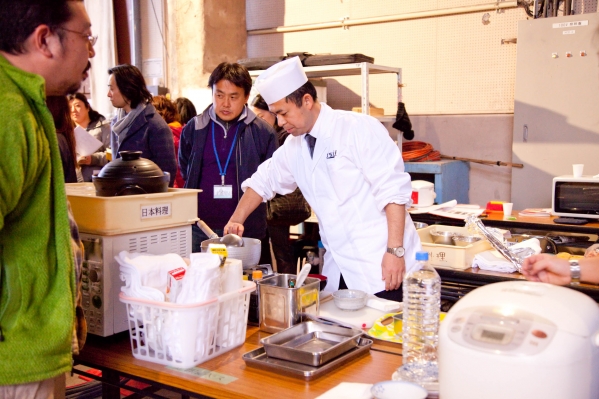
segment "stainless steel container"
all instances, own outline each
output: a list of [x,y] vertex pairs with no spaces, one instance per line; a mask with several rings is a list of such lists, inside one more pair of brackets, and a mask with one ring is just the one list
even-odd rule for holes
[[266,352],[269,357],[277,358],[314,366],[320,366],[350,350],[358,346],[358,342],[363,332],[359,329],[350,329],[312,321],[307,321],[265,338],[261,340]]
[[259,320],[260,330],[273,333],[286,329],[303,321],[300,313],[305,313],[318,315],[319,307],[319,288],[320,280],[315,278],[308,277],[302,287],[296,288],[288,288],[289,279],[295,279],[297,275],[287,274],[280,274],[267,278],[265,278],[257,282],[259,297]]

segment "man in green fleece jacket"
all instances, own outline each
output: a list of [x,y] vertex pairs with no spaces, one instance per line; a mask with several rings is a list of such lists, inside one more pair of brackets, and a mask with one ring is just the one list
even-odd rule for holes
[[71,348],[75,315],[76,286],[73,254],[70,240],[69,221],[61,161],[52,117],[45,104],[45,96],[74,93],[88,73],[89,59],[95,55],[93,48],[96,39],[91,36],[91,23],[81,0],[0,0],[0,282],[0,398],[54,398],[54,388],[65,390],[56,384],[72,366]]

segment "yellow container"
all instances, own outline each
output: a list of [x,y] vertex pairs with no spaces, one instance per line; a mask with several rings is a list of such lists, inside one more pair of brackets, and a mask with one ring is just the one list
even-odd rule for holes
[[179,189],[169,188],[168,192],[151,194],[108,197],[97,197],[93,183],[71,183],[66,185],[67,196],[72,208],[74,218],[81,232],[104,235],[113,235],[171,227],[194,223],[198,220],[197,215],[197,194],[202,190],[190,189]]
[[461,227],[438,225],[430,225],[432,226],[417,230],[422,244],[423,249],[429,253],[429,264],[435,267],[439,267],[463,270],[470,268],[474,257],[477,253],[493,249],[490,243],[484,238],[480,241],[465,246],[461,246],[438,244],[433,243],[430,232],[434,230],[443,231],[451,231],[461,235],[470,235],[466,227]]

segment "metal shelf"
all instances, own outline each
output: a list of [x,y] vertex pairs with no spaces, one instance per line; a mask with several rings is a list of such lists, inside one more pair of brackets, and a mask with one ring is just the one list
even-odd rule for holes
[[[306,67],[303,68],[308,78],[317,78],[361,75],[362,82],[361,99],[361,105],[362,113],[369,114],[369,74],[380,74],[393,73],[397,75],[397,102],[402,101],[401,83],[402,79],[401,75],[402,71],[401,68],[390,67],[363,62],[361,63],[341,64]],[[395,116],[383,116],[376,118],[382,122],[395,122]],[[257,77],[264,71],[262,70],[249,71],[251,77]]]
[[[304,67],[304,71],[309,78],[316,78],[342,76],[353,76],[362,74],[364,69],[371,74],[394,73],[401,75],[401,68],[397,68],[384,66],[363,62],[363,63],[340,64],[308,67]],[[249,71],[251,77],[256,77],[264,71],[262,70]]]

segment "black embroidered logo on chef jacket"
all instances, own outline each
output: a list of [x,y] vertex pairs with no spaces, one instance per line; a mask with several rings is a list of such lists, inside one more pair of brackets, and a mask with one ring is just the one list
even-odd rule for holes
[[332,159],[336,157],[336,155],[337,151],[335,149],[335,151],[327,153],[326,158],[327,159]]

